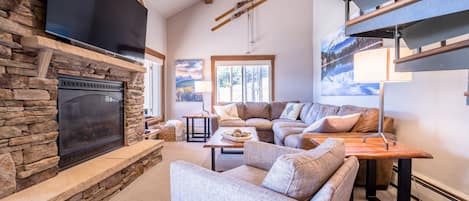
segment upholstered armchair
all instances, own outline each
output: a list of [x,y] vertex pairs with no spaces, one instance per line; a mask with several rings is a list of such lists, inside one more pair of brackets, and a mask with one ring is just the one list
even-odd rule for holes
[[[331,139],[329,143],[325,143],[314,150],[307,151],[260,142],[246,142],[244,150],[244,165],[222,173],[214,172],[196,165],[181,161],[172,162],[170,171],[171,195],[171,201],[256,201],[264,200],[287,201],[300,200],[296,198],[299,193],[305,195],[303,191],[315,191],[308,195],[305,200],[317,201],[340,201],[349,200],[352,192],[359,165],[355,157],[344,158],[344,151],[343,142],[338,143]],[[303,153],[317,162],[315,166],[302,166],[305,161],[305,156],[295,157]],[[286,191],[280,190],[282,185],[287,186]],[[293,167],[301,170],[283,170]],[[305,174],[304,170],[314,172]],[[336,160],[336,168],[332,167]],[[281,159],[284,164],[278,164]],[[269,188],[269,183],[275,187]],[[313,179],[305,180],[308,176]],[[332,148],[336,145],[340,148]],[[290,191],[296,188],[294,192]],[[281,175],[278,177],[274,174]]]

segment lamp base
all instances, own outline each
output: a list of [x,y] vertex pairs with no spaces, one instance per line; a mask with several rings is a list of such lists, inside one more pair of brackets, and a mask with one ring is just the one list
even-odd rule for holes
[[389,144],[387,138],[391,139],[393,143],[393,146],[395,146],[397,142],[396,141],[396,137],[394,135],[386,133],[380,132],[378,133],[371,134],[364,136],[363,137],[363,143],[366,143],[366,140],[369,138],[379,138],[383,139],[385,149],[388,150],[389,150]]

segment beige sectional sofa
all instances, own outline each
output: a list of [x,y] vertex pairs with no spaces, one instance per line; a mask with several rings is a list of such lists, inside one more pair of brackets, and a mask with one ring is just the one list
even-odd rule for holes
[[[213,132],[219,127],[241,127],[245,126],[256,127],[260,141],[262,141],[294,148],[307,149],[315,148],[318,144],[311,140],[313,136],[324,135],[334,137],[354,136],[361,137],[373,132],[377,132],[379,111],[375,108],[367,108],[349,105],[339,106],[308,102],[305,103],[297,120],[280,119],[281,114],[288,102],[275,102],[271,103],[237,103],[237,109],[240,120],[229,120],[219,121],[215,118],[212,125]],[[346,133],[303,133],[303,130],[317,120],[327,116],[336,115],[341,116],[361,112],[361,117],[351,131]],[[377,184],[379,188],[386,188],[390,182],[392,171],[392,160],[377,160]],[[358,184],[364,184],[365,180],[366,166],[364,161],[360,161],[360,169],[357,181]],[[393,119],[385,117],[384,131],[388,133],[393,133]]]

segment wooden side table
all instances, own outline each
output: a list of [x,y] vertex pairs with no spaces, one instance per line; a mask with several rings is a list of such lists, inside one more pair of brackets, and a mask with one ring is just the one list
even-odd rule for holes
[[[210,130],[210,122],[211,118],[215,115],[208,114],[210,115],[204,114],[188,114],[190,115],[185,115],[182,117],[186,119],[186,141],[189,142],[207,142],[208,138],[210,138],[211,133]],[[195,129],[195,120],[197,120],[198,119],[203,120],[204,123],[203,128],[204,126],[203,132],[196,132]]]
[[[398,142],[395,146],[391,145],[389,146],[389,150],[384,149],[382,139],[368,139],[366,143],[362,143],[362,138],[352,137],[346,137],[344,138],[346,156],[354,156],[367,162],[366,185],[366,196],[368,200],[379,200],[376,196],[376,159],[398,159],[398,184],[397,201],[411,201],[411,183],[412,159],[433,159],[432,155],[423,151],[411,147]],[[314,143],[323,143],[328,137],[321,136],[319,137],[315,137],[310,140]]]

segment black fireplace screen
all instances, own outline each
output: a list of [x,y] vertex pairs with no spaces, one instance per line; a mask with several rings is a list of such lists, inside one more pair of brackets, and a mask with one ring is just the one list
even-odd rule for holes
[[63,76],[59,78],[58,103],[58,111],[59,133],[58,142],[60,159],[59,166],[62,170],[84,161],[98,156],[102,154],[123,146],[124,142],[124,129],[123,118],[124,114],[123,107],[123,82],[103,81],[88,79]]

